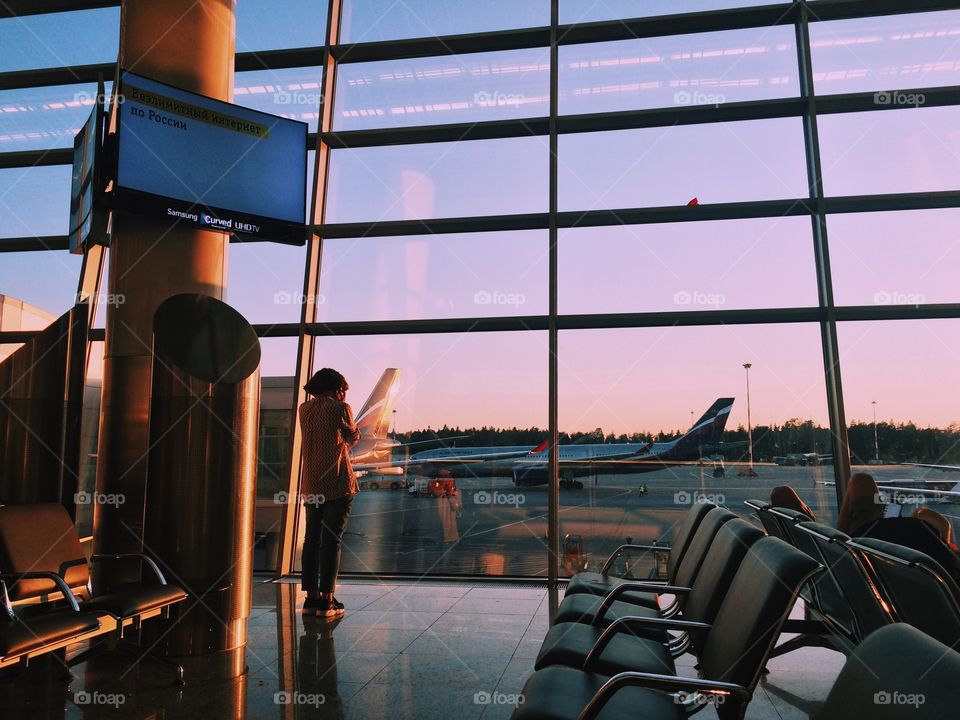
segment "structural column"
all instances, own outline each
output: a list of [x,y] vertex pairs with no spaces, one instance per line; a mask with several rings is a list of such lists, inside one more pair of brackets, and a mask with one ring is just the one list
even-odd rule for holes
[[[122,503],[95,507],[94,532],[96,552],[139,552],[142,548],[153,330],[153,316],[158,306],[168,297],[182,293],[198,293],[224,300],[228,236],[223,233],[199,230],[164,221],[115,212],[109,263],[108,294],[125,301],[106,308],[106,336],[97,469],[97,491],[122,498]],[[235,36],[234,0],[123,0],[121,14],[120,65],[123,69],[221,100],[232,101]],[[138,568],[117,569],[97,580],[118,581]]]

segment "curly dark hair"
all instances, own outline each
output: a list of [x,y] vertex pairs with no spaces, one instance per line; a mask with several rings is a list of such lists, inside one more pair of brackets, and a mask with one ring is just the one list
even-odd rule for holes
[[308,394],[315,395],[319,395],[342,390],[346,391],[349,386],[344,376],[337,371],[331,368],[323,368],[315,373],[308,382],[304,385],[304,389]]

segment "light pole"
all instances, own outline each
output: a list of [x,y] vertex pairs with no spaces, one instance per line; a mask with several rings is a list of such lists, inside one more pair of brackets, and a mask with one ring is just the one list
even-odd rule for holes
[[752,434],[751,411],[750,400],[749,371],[752,366],[752,363],[744,363],[743,368],[745,369],[746,381],[747,414],[748,426],[748,452],[749,472],[751,476],[754,474],[753,465],[753,455]]
[[878,432],[876,413],[876,409],[877,401],[873,399],[871,402],[873,410],[873,424],[874,434],[875,456],[875,463],[879,465],[879,455]]
[[397,410],[395,408],[392,410],[393,428],[393,439],[396,440],[397,434],[396,418],[396,414]]

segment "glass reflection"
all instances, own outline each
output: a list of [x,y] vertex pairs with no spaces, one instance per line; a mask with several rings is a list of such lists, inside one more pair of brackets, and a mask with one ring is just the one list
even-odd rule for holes
[[560,50],[560,114],[590,113],[662,107],[703,105],[796,96],[798,92],[796,44],[792,27],[741,30],[563,46]]

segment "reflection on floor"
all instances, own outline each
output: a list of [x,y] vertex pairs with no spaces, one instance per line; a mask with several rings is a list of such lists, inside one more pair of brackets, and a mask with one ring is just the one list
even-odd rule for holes
[[[246,655],[247,675],[235,680],[203,681],[201,672],[188,670],[186,688],[173,688],[169,674],[144,662],[129,672],[122,658],[96,659],[75,667],[72,681],[56,659],[35,665],[13,679],[0,680],[0,706],[17,718],[156,718],[249,719],[354,718],[365,720],[507,718],[528,675],[546,629],[551,598],[545,588],[486,585],[350,581],[341,585],[336,595],[348,607],[346,616],[335,623],[300,616],[303,595],[295,584],[266,582],[256,585]],[[808,718],[816,712],[844,662],[841,654],[821,649],[804,649],[769,662],[770,674],[754,697],[746,718],[767,719]],[[677,662],[694,674],[689,655]],[[697,717],[717,718],[712,708]]]

